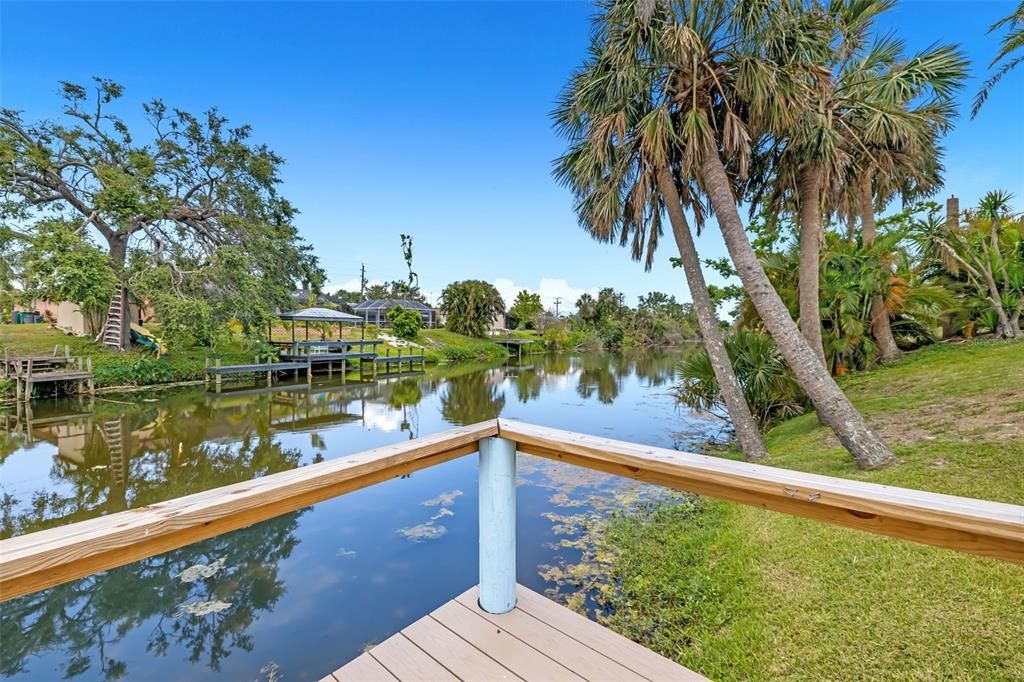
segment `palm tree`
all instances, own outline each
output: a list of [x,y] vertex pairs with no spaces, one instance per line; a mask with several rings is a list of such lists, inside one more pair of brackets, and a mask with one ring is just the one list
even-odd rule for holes
[[[773,188],[772,203],[778,208],[781,199],[791,192],[799,210],[800,239],[799,328],[815,352],[822,353],[819,288],[823,209],[837,210],[835,188],[850,176],[856,184],[852,215],[860,215],[865,245],[870,245],[877,235],[873,214],[875,198],[871,185],[872,175],[892,172],[893,156],[911,160],[911,167],[902,175],[921,175],[920,169],[935,169],[938,133],[947,129],[953,116],[952,96],[966,75],[966,60],[953,46],[934,46],[907,59],[902,42],[890,35],[873,41],[872,34],[877,17],[894,6],[893,0],[831,2],[827,8],[814,5],[798,15],[802,23],[795,28],[819,39],[808,46],[791,40],[781,44],[785,51],[775,59],[807,68],[809,105],[795,120],[796,126],[787,131],[775,164],[760,164],[770,171],[768,183]],[[885,363],[900,358],[880,295],[876,300],[872,328]],[[942,182],[937,173],[928,173],[931,189]],[[759,211],[755,201],[751,212]]]
[[482,337],[495,319],[505,311],[505,304],[496,288],[489,283],[479,280],[465,280],[449,284],[443,291],[441,297],[441,310],[446,317],[446,328],[460,334],[475,337]]
[[[734,0],[694,0],[653,5],[648,18],[620,10],[621,5],[634,6],[629,0],[611,0],[601,17],[602,25],[597,35],[598,50],[617,50],[656,75],[652,77],[657,117],[644,117],[658,135],[671,142],[674,155],[668,159],[679,179],[698,183],[706,193],[738,275],[764,323],[799,382],[823,418],[862,468],[879,468],[895,461],[894,455],[851,404],[802,335],[764,271],[745,232],[730,171],[742,178],[749,170],[752,138],[766,133],[782,136],[795,125],[795,115],[806,108],[809,97],[802,69],[770,59],[771,54],[781,54],[780,42],[804,40],[800,31],[791,31],[789,12],[777,11],[781,4]],[[641,27],[633,30],[621,24],[623,18]],[[669,119],[673,125],[654,124]]]
[[1024,61],[1024,53],[1020,53],[1024,47],[1024,0],[1022,0],[1011,14],[998,21],[990,27],[989,34],[1004,27],[1008,30],[1002,40],[1000,50],[990,64],[988,68],[998,67],[994,74],[986,80],[977,94],[972,106],[971,117],[975,117],[987,100],[994,86],[1006,75]]
[[[749,461],[761,461],[769,455],[726,352],[721,327],[706,285],[684,207],[690,205],[700,221],[702,214],[689,185],[678,184],[670,169],[670,138],[664,135],[672,128],[665,109],[650,106],[651,72],[625,54],[607,49],[600,38],[595,38],[591,57],[570,82],[554,115],[556,123],[570,140],[570,149],[556,161],[555,176],[572,189],[577,198],[576,209],[581,225],[598,241],[619,240],[623,246],[632,243],[632,255],[637,261],[646,256],[645,267],[650,269],[661,232],[662,212],[667,212],[693,303],[693,307],[721,397],[732,420],[742,450]],[[625,3],[608,6],[608,13],[642,31],[644,23],[631,21],[636,5]]]
[[[955,115],[953,95],[962,87],[969,62],[954,46],[933,46],[909,58],[903,56],[902,42],[887,38],[873,43],[855,63],[851,71],[851,100],[857,104],[850,109],[847,122],[857,141],[847,176],[852,196],[852,214],[860,217],[862,242],[869,248],[878,237],[874,214],[876,206],[885,206],[898,194],[906,203],[935,192],[942,184],[942,151],[938,138],[950,128]],[[880,293],[874,300],[871,322],[872,333],[879,346],[881,360],[888,363],[899,359],[900,353],[892,333],[889,316]]]

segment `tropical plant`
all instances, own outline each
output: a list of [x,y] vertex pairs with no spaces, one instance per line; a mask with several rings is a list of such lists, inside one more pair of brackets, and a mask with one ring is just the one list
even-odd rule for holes
[[450,284],[442,291],[440,309],[445,316],[447,329],[467,336],[478,337],[484,336],[490,326],[505,310],[505,304],[496,288],[489,283],[479,280],[465,280]]
[[27,297],[56,301],[70,301],[78,304],[92,333],[98,332],[102,313],[106,311],[117,282],[106,255],[78,230],[78,225],[58,220],[40,222],[33,230],[34,237],[30,248],[25,249],[20,260],[21,269],[20,278],[23,285],[22,294]]
[[[877,39],[873,34],[877,18],[895,5],[892,0],[866,0],[862,2],[833,2],[826,7],[812,2],[809,10],[799,13],[796,30],[817,40],[782,41],[776,59],[807,68],[809,100],[783,138],[768,134],[770,159],[754,165],[763,171],[754,183],[755,195],[770,191],[771,204],[782,209],[789,200],[798,211],[800,243],[799,327],[813,350],[824,359],[820,324],[818,320],[820,254],[824,235],[823,214],[839,208],[844,196],[835,190],[851,176],[856,184],[855,215],[859,212],[866,245],[875,240],[873,176],[878,176],[878,184],[886,189],[913,172],[914,191],[935,189],[940,182],[936,136],[947,128],[954,114],[952,98],[966,76],[967,59],[954,47],[937,45],[908,57],[902,42],[890,34]],[[885,362],[898,359],[899,354],[880,300],[876,300],[873,326]],[[760,201],[751,204],[752,215],[761,210]]]
[[[628,91],[620,113],[602,116],[604,128],[612,132],[605,154],[611,155],[631,140],[643,146],[649,166],[668,170],[658,172],[664,180],[656,185],[669,211],[682,207],[674,195],[698,185],[706,194],[739,277],[782,354],[819,412],[819,418],[828,423],[861,468],[877,468],[895,462],[895,456],[855,409],[807,343],[762,268],[746,234],[740,214],[734,180],[749,175],[752,140],[767,135],[784,137],[811,103],[805,65],[777,60],[781,42],[805,39],[801,30],[801,2],[752,3],[741,0],[696,0],[667,3],[637,3],[626,0],[610,0],[602,8],[591,52],[600,68],[598,81],[624,84]],[[607,205],[614,208],[619,193],[608,193]],[[594,88],[592,97],[600,97],[608,89]],[[649,205],[645,195],[637,195],[638,205]]]
[[1005,27],[1006,33],[1002,39],[1000,49],[988,67],[997,69],[983,84],[976,96],[972,106],[971,117],[975,117],[987,100],[992,90],[999,81],[1011,71],[1024,61],[1024,0],[1022,0],[1012,12],[992,25],[987,32],[992,33]]
[[[808,401],[769,335],[751,331],[739,330],[725,338],[725,344],[745,396],[762,430],[766,430],[775,423],[803,413]],[[716,378],[708,354],[704,350],[695,354],[679,363],[677,370],[677,383],[671,391],[677,400],[688,407],[720,414],[724,408]]]
[[[568,83],[554,116],[557,126],[570,141],[570,149],[557,160],[555,177],[571,188],[576,197],[576,211],[580,224],[596,240],[630,245],[633,260],[645,259],[645,268],[650,269],[661,232],[662,211],[667,211],[702,336],[716,372],[743,451],[749,460],[763,460],[768,454],[727,357],[718,320],[702,272],[684,206],[693,209],[700,228],[704,214],[689,182],[680,182],[672,167],[674,135],[669,129],[668,110],[652,98],[652,92],[665,87],[660,75],[642,61],[647,52],[643,46],[656,22],[667,24],[664,8],[657,12],[656,2],[634,3],[621,0],[606,2],[595,21],[596,29],[590,48],[590,57]],[[585,294],[577,304],[579,317],[585,321],[600,315],[590,311],[591,297]]]
[[408,340],[412,340],[417,337],[423,325],[423,320],[422,316],[419,312],[399,306],[394,306],[387,314],[388,321],[391,326],[394,333],[399,339]]
[[992,329],[998,336],[1009,338],[1021,337],[1020,318],[1024,308],[1024,219],[1010,210],[1011,193],[1000,191],[991,191],[982,198],[977,209],[965,212],[964,221],[941,221],[935,208],[925,217],[913,222],[912,235],[922,252],[940,262],[947,272],[954,276],[963,276],[977,298],[985,300],[995,317]]

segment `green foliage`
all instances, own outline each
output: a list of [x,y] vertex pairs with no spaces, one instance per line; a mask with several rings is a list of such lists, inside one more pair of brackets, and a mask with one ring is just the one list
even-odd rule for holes
[[564,324],[550,326],[544,333],[543,337],[545,345],[549,350],[558,351],[564,351],[570,349],[569,345],[570,335]]
[[[949,224],[939,217],[938,207],[933,204],[921,207],[922,215],[904,218],[908,237],[916,246],[923,264],[931,270],[931,276],[962,296],[966,295],[977,302],[985,301],[998,321],[989,327],[998,335],[1011,338],[1021,335],[1019,319],[1024,312],[1024,218],[1012,211],[1010,205],[1013,195],[1006,192],[994,191],[984,195],[976,209],[965,211],[964,220]],[[966,303],[965,307],[977,307]]]
[[[1019,566],[883,537],[746,506],[706,501],[646,509],[612,519],[602,550],[610,554],[610,577],[601,596],[610,603],[609,626],[715,680],[911,680],[941,678],[1016,681],[1024,670],[1024,621],[1021,617]],[[901,362],[839,379],[856,406],[895,443],[901,465],[867,473],[837,454],[842,450],[829,430],[808,413],[778,425],[765,436],[773,464],[786,469],[1015,504],[1024,503],[1024,479],[1019,475],[1024,446],[1015,429],[1024,412],[1018,389],[1024,383],[1024,342],[977,342],[935,345],[907,354]],[[892,632],[900,632],[900,646],[892,646]]]
[[[199,117],[156,100],[143,104],[143,124],[134,134],[114,110],[125,91],[118,83],[97,78],[92,92],[78,84],[62,83],[65,120],[24,121],[18,111],[0,109],[0,180],[4,196],[0,217],[23,222],[43,211],[59,216],[60,235],[49,222],[14,237],[24,244],[25,271],[43,286],[76,287],[79,293],[60,297],[78,301],[91,296],[104,310],[109,303],[109,290],[99,296],[112,276],[104,268],[126,278],[131,293],[155,307],[158,316],[174,317],[176,312],[205,302],[214,325],[238,319],[247,333],[264,327],[275,307],[288,307],[292,292],[299,286],[316,292],[325,278],[311,247],[302,240],[294,223],[296,209],[279,193],[281,158],[266,146],[252,141],[250,126],[233,126],[213,108]],[[102,260],[86,238],[73,242],[74,230],[105,240],[110,259]],[[188,334],[176,319],[170,321],[178,341],[211,336],[207,329]],[[68,267],[36,255],[50,252],[77,260]],[[53,249],[57,236],[73,249]],[[67,272],[80,273],[82,281],[70,283]]]
[[212,306],[206,301],[199,298],[180,298],[159,293],[150,298],[161,319],[160,336],[171,349],[181,349],[196,346],[215,348],[230,336],[224,320],[216,320]]
[[482,337],[499,315],[504,314],[505,304],[496,288],[489,283],[479,280],[465,280],[449,284],[443,291],[441,297],[441,309],[446,317],[446,327],[453,332],[473,337]]
[[[802,413],[807,405],[807,400],[771,338],[766,334],[740,330],[725,338],[725,347],[752,414],[763,430],[775,423]],[[672,391],[678,401],[691,408],[725,414],[725,406],[721,396],[717,379],[707,351],[703,349],[681,362],[678,367],[678,382]]]
[[510,316],[515,320],[518,328],[523,329],[529,327],[534,327],[539,317],[543,312],[543,306],[539,294],[531,293],[524,289],[519,291],[509,311]]
[[405,340],[412,340],[416,338],[420,331],[423,325],[423,320],[421,315],[416,311],[404,308],[400,306],[396,306],[387,313],[388,320],[393,331],[398,338]]
[[26,298],[39,298],[57,302],[66,301],[77,303],[87,318],[93,320],[108,307],[117,283],[116,277],[110,266],[108,257],[78,230],[78,226],[65,221],[53,220],[40,222],[35,228],[32,244],[22,254],[20,259],[21,271],[20,275]]

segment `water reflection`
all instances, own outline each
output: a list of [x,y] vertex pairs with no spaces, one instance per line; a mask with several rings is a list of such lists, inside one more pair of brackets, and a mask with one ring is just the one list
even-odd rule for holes
[[62,678],[86,675],[94,679],[118,680],[129,673],[127,662],[112,652],[125,636],[146,622],[145,651],[154,656],[164,656],[172,646],[184,651],[190,662],[219,673],[222,661],[235,650],[252,652],[253,641],[246,631],[262,612],[270,611],[284,592],[284,583],[278,577],[277,562],[290,556],[297,543],[294,533],[301,511],[276,518],[264,524],[219,536],[175,551],[5,603],[0,621],[0,674],[11,676],[26,670],[29,657],[40,652],[60,648],[63,654],[58,666]]
[[[316,679],[469,586],[476,576],[476,459],[464,458],[252,527],[0,605],[0,676],[151,679],[227,677]],[[709,425],[676,412],[664,389],[680,355],[594,356],[538,356],[506,366],[462,366],[368,384],[333,382],[257,388],[239,385],[216,395],[194,389],[23,406],[0,417],[0,536],[9,537],[250,479],[459,425],[500,416],[664,446],[679,442],[681,430],[698,439]],[[649,495],[641,485],[524,456],[520,468],[519,509],[520,582],[540,591],[567,585],[557,567],[579,564],[587,535],[565,536],[577,515],[600,516]]]

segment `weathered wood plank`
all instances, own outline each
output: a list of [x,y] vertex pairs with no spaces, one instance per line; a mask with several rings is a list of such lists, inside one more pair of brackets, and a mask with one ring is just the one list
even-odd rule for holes
[[[561,631],[519,609],[514,609],[508,613],[497,615],[477,610],[483,618],[586,679],[596,682],[620,682],[631,681],[642,682],[645,678]],[[457,596],[456,601],[469,608],[475,608],[476,600],[475,590]]]
[[399,682],[397,678],[375,659],[367,654],[363,654],[330,675],[319,682]]
[[[636,673],[650,680],[671,680],[683,682],[706,682],[707,678],[680,665],[572,611],[521,585],[517,585],[517,608],[561,631],[593,649],[606,655]],[[469,598],[474,598],[471,590]]]
[[401,633],[399,633],[373,648],[361,658],[372,657],[399,680],[436,680],[440,682],[457,681],[458,678]]
[[499,435],[517,442],[519,451],[665,486],[884,535],[1024,564],[1024,506],[985,501],[830,477],[618,441],[501,419],[499,423]]
[[519,677],[429,616],[425,616],[401,631],[405,636],[461,680],[520,680]]
[[136,509],[0,541],[0,601],[69,581],[262,521],[369,485],[475,452],[480,438],[496,435],[496,422],[489,421],[383,447]]
[[430,614],[434,619],[524,680],[538,680],[582,682],[582,678],[552,659],[486,620],[480,613],[479,608],[470,608],[456,601],[450,601]]

